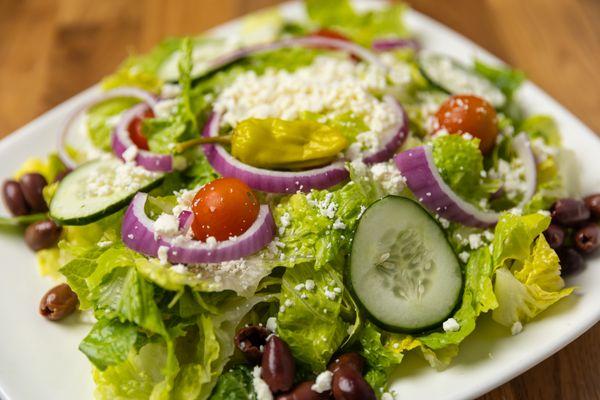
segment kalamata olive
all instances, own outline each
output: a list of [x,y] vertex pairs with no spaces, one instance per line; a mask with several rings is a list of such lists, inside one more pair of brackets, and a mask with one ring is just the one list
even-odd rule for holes
[[557,249],[563,245],[565,237],[565,232],[563,228],[556,224],[551,224],[544,233],[546,239],[551,248]]
[[13,216],[19,216],[26,215],[30,214],[30,209],[27,203],[21,187],[18,182],[12,180],[8,180],[4,182],[2,189],[2,194],[3,200],[5,205]]
[[354,368],[347,366],[342,366],[334,373],[332,387],[333,395],[335,400],[377,400],[373,390],[363,377],[361,373]]
[[585,267],[585,262],[583,258],[580,253],[575,250],[571,248],[563,248],[556,250],[560,260],[561,270],[561,276],[566,276],[571,275],[580,271]]
[[23,175],[19,180],[24,197],[32,212],[44,212],[48,211],[48,208],[42,192],[47,183],[46,179],[40,173],[29,173]]
[[319,393],[311,389],[315,382],[313,381],[306,381],[297,385],[291,392],[277,396],[276,400],[326,400],[330,399],[331,393],[330,391]]
[[588,223],[588,224],[579,229],[575,232],[574,239],[574,244],[577,249],[581,252],[586,254],[590,254],[596,250],[600,247],[600,226],[594,223]]
[[586,221],[590,218],[590,211],[582,200],[568,198],[557,200],[552,206],[551,211],[553,222],[566,226],[575,226]]
[[595,194],[585,197],[584,201],[591,213],[595,218],[600,219],[600,193],[596,194]]
[[63,170],[58,173],[57,174],[54,179],[54,182],[59,182],[63,180],[72,170],[68,168]]
[[362,374],[365,362],[363,357],[359,354],[355,352],[349,352],[336,357],[330,362],[328,366],[328,370],[335,373],[340,367],[345,366],[351,367],[355,369]]
[[265,327],[259,326],[248,326],[239,330],[234,339],[237,347],[244,355],[248,361],[254,364],[259,364],[261,361],[263,353],[261,350],[266,343],[266,339],[270,333]]
[[78,300],[77,296],[68,285],[63,283],[51,289],[45,294],[41,300],[39,309],[42,316],[54,321],[62,319],[71,314],[75,311],[78,305]]
[[273,393],[286,392],[292,387],[295,374],[295,363],[289,347],[285,342],[275,335],[271,335],[267,340],[265,346],[261,364],[262,370],[262,379],[266,382]]
[[26,243],[33,251],[37,251],[55,246],[58,242],[62,231],[62,228],[54,222],[50,220],[45,220],[43,221],[36,222],[26,227],[24,238]]

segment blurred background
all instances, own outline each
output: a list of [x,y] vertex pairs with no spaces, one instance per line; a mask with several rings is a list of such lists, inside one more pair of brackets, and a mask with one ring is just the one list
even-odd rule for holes
[[[82,90],[92,85],[114,69],[130,52],[145,52],[166,36],[197,34],[211,27],[254,10],[282,2],[274,0],[10,0],[0,0],[0,137],[4,136]],[[595,131],[600,133],[600,0],[454,0],[450,1],[406,0],[411,6],[458,31],[508,63],[524,71],[528,77],[564,105]],[[573,344],[528,372],[482,398],[487,400],[546,399],[599,399],[600,325],[596,325]]]

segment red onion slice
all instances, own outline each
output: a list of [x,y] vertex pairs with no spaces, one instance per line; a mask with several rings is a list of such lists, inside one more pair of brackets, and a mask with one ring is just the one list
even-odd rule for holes
[[58,154],[63,163],[68,167],[72,169],[76,168],[78,164],[68,153],[67,148],[67,138],[71,135],[76,123],[82,115],[82,114],[95,105],[111,99],[128,97],[132,98],[136,98],[147,104],[151,107],[155,106],[157,102],[156,96],[151,93],[136,87],[121,87],[105,92],[99,93],[94,96],[83,105],[76,109],[67,121],[63,130],[58,138]]
[[268,205],[262,205],[256,220],[246,232],[235,238],[219,242],[213,245],[179,236],[174,238],[163,238],[158,235],[155,236],[154,223],[146,214],[144,208],[148,195],[144,193],[137,193],[128,208],[124,217],[121,234],[124,244],[129,248],[139,253],[152,257],[158,257],[159,249],[163,246],[167,248],[167,260],[173,264],[192,264],[215,263],[234,260],[253,254],[266,246],[274,237],[276,227],[270,209]]
[[274,42],[259,44],[242,48],[220,57],[216,58],[211,62],[207,72],[215,70],[256,53],[278,50],[279,49],[297,46],[311,48],[322,48],[333,49],[346,52],[359,59],[376,65],[381,68],[386,69],[385,65],[381,62],[377,56],[367,49],[354,43],[343,40],[318,36],[308,36],[306,37],[289,38]]
[[180,232],[185,233],[190,229],[193,219],[194,216],[192,212],[188,210],[184,210],[179,214],[178,219],[179,224],[178,227]]
[[[308,192],[312,189],[325,189],[335,185],[347,179],[349,175],[342,160],[323,167],[298,172],[276,171],[267,169],[257,168],[241,162],[232,156],[223,146],[215,144],[204,145],[204,152],[209,162],[218,173],[226,177],[234,177],[243,181],[253,189],[273,193],[283,193]],[[204,127],[203,136],[212,137],[219,135],[220,115],[214,111]]]
[[415,39],[411,38],[383,38],[375,40],[372,44],[372,49],[377,52],[385,52],[400,49],[406,49],[404,48],[412,49],[416,51],[420,51],[421,47],[420,43]]
[[164,172],[170,172],[173,168],[173,155],[159,154],[137,148],[131,139],[129,135],[128,127],[135,118],[141,116],[150,109],[149,105],[141,102],[125,112],[120,119],[111,136],[111,144],[114,154],[118,157],[126,161],[124,153],[130,148],[133,147],[137,149],[134,160],[136,164],[149,171]]
[[[443,218],[469,226],[484,228],[494,226],[497,222],[500,214],[492,211],[483,211],[464,200],[453,191],[443,180],[434,162],[430,145],[425,145],[408,150],[395,156],[395,162],[401,173],[405,177],[408,186],[418,200],[433,213]],[[522,161],[525,169],[526,188],[523,199],[517,207],[519,208],[526,204],[534,194],[536,186],[536,170],[535,161],[526,134],[519,134],[513,141],[514,150]]]
[[382,162],[389,160],[402,145],[408,136],[409,124],[409,119],[404,109],[394,97],[388,95],[383,98],[385,102],[392,106],[392,107],[397,114],[398,123],[391,128],[384,136],[383,141],[382,139],[383,144],[380,149],[365,153],[363,156],[363,161],[367,164],[372,164]]

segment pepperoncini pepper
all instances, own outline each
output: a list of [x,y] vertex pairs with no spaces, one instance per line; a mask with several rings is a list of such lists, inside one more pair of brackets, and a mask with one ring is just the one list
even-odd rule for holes
[[288,121],[274,118],[260,119],[252,118],[241,122],[235,127],[231,139],[231,154],[242,162],[260,168],[283,169],[297,169],[308,168],[327,164],[335,160],[338,154],[346,148],[348,144],[344,135],[336,129],[314,121],[306,120]]

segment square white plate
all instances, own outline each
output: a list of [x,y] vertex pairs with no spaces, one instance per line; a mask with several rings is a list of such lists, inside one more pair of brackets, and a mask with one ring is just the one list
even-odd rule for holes
[[[2,316],[0,324],[0,398],[7,400],[34,400],[45,399],[76,400],[91,398],[93,390],[90,364],[76,348],[91,326],[73,317],[63,323],[53,323],[39,317],[37,307],[40,297],[54,283],[38,276],[33,256],[18,235],[0,234],[0,309]],[[415,356],[408,356],[395,375],[392,386],[398,393],[398,399],[461,399],[477,397],[530,368],[571,342],[600,319],[600,258],[588,259],[588,269],[568,282],[579,287],[577,294],[557,304],[535,321],[527,325],[522,333],[513,337],[484,316],[477,331],[462,344],[460,354],[445,372],[436,372]],[[529,113],[543,113],[551,115],[556,119],[564,136],[565,146],[575,151],[580,164],[586,166],[573,175],[581,180],[584,194],[600,190],[600,141],[583,123],[532,83],[527,82],[518,95]],[[98,89],[92,87],[45,114],[0,142],[0,177],[9,177],[27,157],[44,155],[55,149],[56,138],[69,114]],[[420,13],[411,10],[406,17],[407,24],[427,49],[449,54],[465,61],[477,57],[492,62],[498,60],[465,38]],[[281,6],[285,16],[302,19],[303,9],[299,3],[289,3]],[[216,29],[217,34],[231,33],[239,28],[239,21],[233,21]]]

